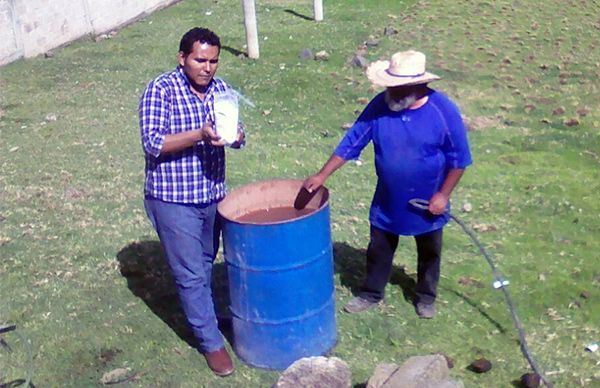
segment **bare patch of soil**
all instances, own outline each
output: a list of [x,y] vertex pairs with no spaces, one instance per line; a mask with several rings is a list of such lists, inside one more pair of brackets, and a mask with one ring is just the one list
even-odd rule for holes
[[468,131],[477,131],[484,130],[492,128],[498,128],[503,127],[503,123],[501,117],[495,116],[478,116],[471,118],[467,117],[463,117],[466,126]]

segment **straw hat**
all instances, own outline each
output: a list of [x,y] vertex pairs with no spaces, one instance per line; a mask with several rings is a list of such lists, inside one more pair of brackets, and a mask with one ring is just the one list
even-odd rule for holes
[[425,71],[426,57],[423,53],[412,50],[399,52],[392,55],[391,61],[376,61],[370,64],[366,71],[367,77],[374,85],[388,87],[422,84],[441,79],[440,76]]

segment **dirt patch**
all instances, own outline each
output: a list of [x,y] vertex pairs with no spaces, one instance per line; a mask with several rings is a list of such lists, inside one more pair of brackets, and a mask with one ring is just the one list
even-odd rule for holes
[[492,128],[498,128],[503,127],[503,123],[501,117],[495,116],[479,116],[471,118],[464,116],[462,116],[468,131],[477,131],[484,130]]
[[123,351],[120,349],[102,349],[98,357],[99,364],[103,367],[105,367],[114,360],[117,355]]
[[85,190],[74,187],[67,187],[64,193],[64,198],[69,201],[71,201],[81,199],[89,198],[90,196]]

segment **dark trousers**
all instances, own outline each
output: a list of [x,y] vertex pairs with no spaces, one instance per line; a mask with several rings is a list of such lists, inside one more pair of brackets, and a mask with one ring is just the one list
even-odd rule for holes
[[[365,281],[359,296],[372,301],[381,301],[384,297],[384,289],[390,278],[391,274],[393,258],[399,240],[399,236],[371,226],[370,231],[370,242],[367,250],[366,277]],[[443,228],[414,237],[417,249],[417,282],[415,291],[416,297],[415,303],[431,304],[435,301],[437,294],[437,287],[440,276],[441,255],[443,235]]]

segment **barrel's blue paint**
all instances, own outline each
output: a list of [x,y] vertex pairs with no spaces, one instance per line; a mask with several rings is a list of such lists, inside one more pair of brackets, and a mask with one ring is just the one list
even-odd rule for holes
[[331,240],[329,207],[326,203],[318,209],[305,216],[287,221],[269,224],[246,224],[226,219],[222,220],[224,251],[228,274],[233,328],[233,347],[239,358],[249,365],[271,369],[284,369],[300,358],[326,354],[336,343],[335,300],[333,280],[333,260]]

